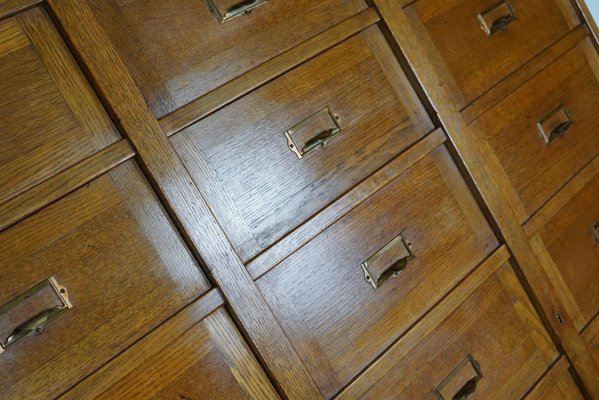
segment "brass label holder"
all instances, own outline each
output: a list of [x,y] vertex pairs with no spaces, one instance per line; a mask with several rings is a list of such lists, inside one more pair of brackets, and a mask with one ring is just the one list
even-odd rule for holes
[[437,400],[465,400],[476,391],[478,382],[483,378],[482,371],[480,365],[470,353],[433,391]]
[[375,290],[383,284],[387,280],[398,277],[407,266],[409,262],[415,258],[411,244],[401,233],[361,264],[366,281],[373,286]]
[[0,338],[0,353],[2,353],[9,347],[15,344],[26,337],[32,335],[39,335],[43,333],[47,325],[52,321],[57,318],[67,310],[73,307],[68,297],[68,293],[65,287],[59,284],[54,277],[50,277],[37,284],[10,301],[0,307],[0,318],[6,315],[14,308],[45,290],[50,289],[61,304],[46,309],[40,312],[25,322],[16,327],[5,339]]
[[506,31],[511,23],[517,19],[513,6],[506,0],[504,0],[497,3],[479,14],[477,17],[480,23],[481,28],[489,38],[497,33]]
[[237,17],[250,14],[252,10],[268,2],[268,0],[249,0],[243,1],[231,7],[226,11],[222,13],[214,0],[207,0],[210,12],[214,15],[221,24],[223,24]]
[[[340,116],[334,112],[327,106],[288,130],[284,133],[287,139],[288,147],[300,160],[309,153],[318,148],[325,148],[330,140],[337,135],[342,132],[340,120]],[[304,136],[310,133],[310,137],[301,143],[298,139],[293,136]],[[324,123],[329,124],[328,128],[321,128]],[[312,132],[316,129],[315,136]]]
[[574,124],[570,111],[562,104],[561,104],[540,121],[537,124],[539,134],[547,144],[550,144],[565,134]]

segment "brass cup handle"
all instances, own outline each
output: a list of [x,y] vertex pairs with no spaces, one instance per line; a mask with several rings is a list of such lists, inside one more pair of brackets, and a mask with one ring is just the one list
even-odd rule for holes
[[254,9],[268,2],[268,0],[245,0],[239,3],[232,6],[222,14],[214,0],[207,0],[210,12],[218,19],[218,21],[222,24],[234,18],[244,15],[249,15],[252,11]]
[[0,353],[4,352],[7,348],[17,343],[26,337],[32,335],[39,335],[43,333],[50,322],[57,318],[64,312],[73,307],[69,300],[67,290],[59,284],[53,276],[36,285],[7,303],[0,307],[0,318],[19,305],[47,288],[51,288],[54,293],[61,304],[57,306],[54,306],[40,312],[17,327],[3,340],[0,339]]
[[407,267],[409,262],[415,258],[413,251],[412,244],[401,234],[395,238],[380,249],[361,264],[366,281],[373,286],[375,290],[379,287],[386,281],[392,278],[398,277],[401,273]]
[[507,0],[503,0],[482,12],[477,17],[480,23],[481,29],[490,37],[496,34],[496,33],[506,31],[511,23],[516,20],[516,15],[513,7]]
[[[288,147],[300,160],[309,153],[318,148],[325,148],[330,140],[343,131],[340,122],[341,118],[327,106],[288,130],[285,133],[287,140]],[[312,136],[302,144],[293,137],[302,135],[302,133],[318,131],[316,135]],[[329,124],[330,128],[322,129],[323,124]]]
[[546,144],[551,144],[557,139],[565,135],[565,134],[574,124],[570,111],[563,105],[560,105],[537,123],[539,134]]
[[593,236],[597,244],[598,243],[599,245],[599,222],[597,222],[592,228],[592,230]]
[[[466,400],[470,396],[476,392],[478,383],[483,377],[482,371],[480,365],[470,353],[433,391],[437,400]],[[455,386],[465,380],[465,382],[458,390],[454,390]]]

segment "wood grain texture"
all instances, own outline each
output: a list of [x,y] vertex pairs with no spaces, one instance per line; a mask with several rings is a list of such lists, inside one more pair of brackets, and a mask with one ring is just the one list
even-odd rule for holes
[[568,370],[569,366],[567,359],[565,357],[561,357],[558,362],[554,365],[550,371],[535,387],[524,399],[527,400],[583,400],[584,398]]
[[[433,126],[421,106],[416,106],[415,95],[405,79],[401,70],[377,27],[370,27],[364,31],[197,123],[171,138],[175,147],[200,190],[226,232],[242,261],[247,262],[371,174],[429,131]],[[323,148],[317,149],[300,159],[288,148],[284,133],[326,106],[339,115],[343,130]],[[331,117],[321,121],[302,137],[299,132],[293,134],[298,146],[332,126]]]
[[[287,333],[326,397],[331,397],[353,378],[492,252],[497,246],[497,242],[465,186],[445,149],[441,146],[408,169],[386,186],[258,280],[258,284]],[[365,278],[360,264],[400,234],[413,243],[415,257],[397,279],[392,279],[375,291]]]
[[79,188],[113,168],[133,157],[135,153],[127,139],[122,139],[114,144],[73,166],[16,197],[0,205],[0,231],[1,231],[29,216],[46,206]]
[[477,15],[497,4],[496,0],[453,0],[441,2],[434,0],[421,0],[410,6],[413,11],[411,15],[422,22],[435,48],[444,60],[444,66],[454,78],[459,92],[459,96],[453,96],[459,108],[463,108],[488,90],[533,57],[565,35],[570,29],[572,9],[566,10],[562,1],[548,0],[540,0],[534,3],[524,0],[511,0],[517,19],[509,25],[508,29],[489,37],[481,30]]
[[[193,0],[175,0],[167,2],[154,0],[105,0],[88,2],[125,62],[134,75],[150,107],[159,118],[218,87],[300,43],[365,9],[365,2],[361,0],[344,1],[340,0],[297,0],[293,2],[273,0],[254,10],[251,15],[237,18],[221,25],[210,12],[206,2]],[[223,12],[234,5],[236,1],[215,0],[217,7]]]
[[375,4],[396,40],[436,108],[450,138],[467,167],[490,210],[502,231],[507,243],[514,254],[526,278],[526,282],[533,290],[551,327],[565,348],[588,392],[595,397],[599,397],[599,383],[596,379],[599,374],[599,368],[591,358],[589,349],[580,336],[569,313],[563,312],[564,320],[563,324],[553,317],[555,313],[565,309],[558,290],[547,279],[541,264],[535,255],[518,221],[516,211],[510,207],[508,199],[513,190],[497,158],[487,143],[477,138],[460,116],[460,109],[437,70],[443,67],[431,62],[430,51],[422,42],[429,39],[416,27],[397,3],[392,0],[375,0]]
[[300,226],[280,241],[251,261],[246,266],[253,278],[257,279],[288,256],[342,217],[365,201],[406,170],[445,142],[446,137],[442,129],[437,129],[406,151],[394,159],[334,202],[328,207]]
[[49,4],[72,42],[79,51],[80,57],[96,80],[100,90],[138,153],[146,171],[176,221],[183,230],[197,256],[205,265],[235,312],[235,317],[251,341],[258,354],[289,399],[317,399],[322,396],[297,355],[292,349],[289,342],[271,311],[219,226],[151,111],[146,107],[145,102],[135,83],[88,6],[83,0],[51,0]]
[[272,59],[263,63],[251,70],[165,116],[159,120],[161,127],[169,136],[174,134],[234,101],[244,95],[317,55],[373,24],[379,20],[378,15],[374,9],[370,8],[315,36]]
[[44,0],[0,0],[0,18],[4,18],[40,4]]
[[595,361],[599,364],[599,317],[595,317],[591,322],[585,329],[583,332],[583,336],[584,340],[588,345],[591,350],[591,354]]
[[[73,307],[51,323],[43,335],[29,337],[7,350],[0,359],[0,368],[8,372],[0,383],[0,397],[7,399],[54,398],[125,349],[180,309],[208,290],[209,284],[181,239],[155,195],[134,162],[130,161],[119,166],[97,179],[0,234],[0,277],[3,287],[0,297],[0,305],[52,275],[68,290]],[[34,315],[19,315],[12,325],[13,329]],[[3,334],[11,332],[9,326],[3,326]]]
[[189,399],[275,399],[279,398],[262,370],[226,312],[221,306],[223,300],[217,291],[213,291],[183,310],[143,339],[134,347],[123,353],[61,397],[60,400],[77,399],[161,399],[166,398]]
[[0,204],[7,201],[118,140],[119,135],[90,87],[79,70],[46,13],[39,6],[0,22],[0,124],[3,130],[0,146],[3,150],[0,160]]
[[[599,115],[596,111],[599,106],[599,82],[582,48],[588,39],[576,46],[472,123],[472,127],[493,149],[517,194],[511,203],[521,203],[524,214],[518,216],[520,223],[524,222],[599,153],[599,137],[596,133],[596,127],[599,123]],[[574,125],[562,137],[548,144],[540,137],[537,124],[562,104],[571,112]]]
[[[535,314],[510,265],[506,260],[510,255],[503,247],[480,266],[446,297],[411,330],[398,341],[362,375],[343,391],[336,399],[428,398],[435,387],[470,353],[480,364],[483,374],[473,398],[504,399],[521,398],[557,357],[557,353],[541,323]],[[496,315],[511,315],[506,319],[499,319]]]

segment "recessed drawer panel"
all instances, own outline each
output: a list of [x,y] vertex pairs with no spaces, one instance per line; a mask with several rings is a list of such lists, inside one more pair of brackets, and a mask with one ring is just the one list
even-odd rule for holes
[[581,331],[599,311],[599,174],[593,178],[576,194],[548,221],[539,229],[538,234],[552,263],[557,269],[567,288],[574,300],[576,309],[573,314],[578,318],[577,326]]
[[236,399],[274,400],[279,398],[259,364],[256,360],[224,308],[218,308],[202,319],[206,301],[204,297],[182,311],[150,334],[61,397],[61,400],[124,399],[130,400],[169,399],[185,400],[190,399],[230,400]]
[[413,92],[378,27],[374,26],[335,47],[174,136],[172,142],[243,260],[248,261],[389,161],[432,129],[431,122]]
[[2,131],[0,137],[0,203],[3,203],[118,140],[120,136],[76,64],[48,16],[42,8],[37,7],[0,22],[0,126]]
[[579,23],[569,2],[561,0],[450,0],[446,1],[430,0],[419,0],[407,9],[411,18],[417,19],[422,25],[445,64],[449,74],[455,82],[456,91],[454,95],[458,107],[464,107],[567,33],[572,26]]
[[566,359],[562,358],[537,385],[529,395],[525,397],[525,400],[583,400],[584,398],[568,369],[570,367]]
[[277,266],[258,280],[258,284],[297,350],[327,397],[336,393],[471,271],[497,246],[497,242],[444,147],[439,147]]
[[599,152],[599,136],[596,131],[599,124],[599,61],[588,38],[564,55],[475,121],[473,126],[480,136],[485,138],[493,149],[515,190],[514,201],[521,223],[526,220],[546,202]]
[[102,365],[208,289],[208,283],[135,163],[130,160],[0,234],[0,369],[3,373],[0,383],[0,398],[7,399],[54,398]]
[[[450,311],[447,315],[433,311],[411,331],[399,341],[369,370],[344,391],[338,400],[361,399],[427,399],[444,400],[521,399],[533,386],[558,356],[549,336],[534,311],[509,264],[505,264],[493,273],[477,270],[473,277],[485,274],[489,276],[475,289],[469,288],[473,284],[471,276],[438,306]],[[469,296],[464,299],[451,298],[465,295]]]
[[[288,49],[329,28],[366,8],[365,2],[361,0],[269,0],[169,0],[106,0],[88,2],[135,77],[153,111],[159,118],[167,114]],[[221,19],[228,20],[221,24]]]

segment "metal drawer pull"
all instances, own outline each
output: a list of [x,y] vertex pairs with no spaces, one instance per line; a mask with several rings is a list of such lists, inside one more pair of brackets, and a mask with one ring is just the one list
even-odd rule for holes
[[[49,295],[58,300],[59,305],[55,305],[40,312],[17,327],[3,340],[0,339],[0,353],[4,352],[7,348],[13,345],[29,335],[39,335],[43,333],[48,323],[57,318],[64,312],[73,307],[68,298],[68,292],[63,286],[59,285],[53,276],[41,282],[4,305],[0,309],[0,321],[5,317],[10,316],[9,312],[24,302],[31,301],[37,296],[39,297],[38,302],[42,299],[46,301]],[[13,316],[22,314],[13,312]],[[50,293],[46,293],[49,289]]]
[[246,0],[234,5],[222,14],[220,11],[214,0],[207,0],[210,12],[216,17],[221,24],[239,16],[245,15],[249,15],[252,10],[269,1],[267,0]]
[[367,282],[371,284],[375,290],[388,279],[398,277],[402,271],[406,268],[409,262],[415,258],[412,249],[412,244],[400,234],[365,261],[361,265]]
[[[309,117],[285,132],[288,144],[288,148],[300,159],[317,148],[324,148],[333,137],[342,132],[342,128],[340,124],[340,117],[327,106],[318,112]],[[324,124],[332,125],[330,127],[323,130],[321,126]],[[309,137],[301,142],[301,137]],[[318,132],[315,136],[313,133],[314,131]]]
[[479,363],[470,354],[433,390],[437,400],[465,400],[476,391],[478,383],[483,377]]
[[480,22],[481,28],[489,37],[494,35],[496,33],[506,31],[511,23],[517,19],[512,5],[506,0],[500,2],[480,13],[477,17]]
[[599,244],[599,222],[598,222],[593,226],[592,230],[595,241]]
[[568,109],[563,105],[561,105],[540,121],[537,124],[540,136],[542,137],[547,144],[550,144],[558,138],[563,136],[572,126],[574,122]]

